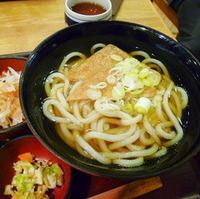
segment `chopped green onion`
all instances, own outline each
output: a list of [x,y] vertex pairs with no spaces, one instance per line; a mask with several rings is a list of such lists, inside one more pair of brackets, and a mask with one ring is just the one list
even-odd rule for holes
[[110,56],[113,60],[118,61],[122,61],[123,59],[123,57],[119,55],[115,54],[111,54]]
[[141,97],[141,99],[140,97],[134,106],[134,109],[139,113],[146,114],[149,110],[152,104],[151,100],[145,97]]
[[134,72],[135,69],[140,63],[137,59],[133,58],[129,58],[125,59],[126,60],[119,62],[117,65],[116,63],[116,67],[119,67],[119,70],[125,74],[127,74],[133,72]]
[[125,90],[123,86],[114,86],[112,90],[112,97],[116,99],[122,99],[125,95]]
[[161,74],[154,70],[152,70],[150,71],[148,77],[147,75],[145,79],[143,79],[143,81],[144,85],[149,86],[155,86],[159,84],[161,80]]
[[145,68],[140,71],[138,76],[140,76],[138,77],[142,79],[148,76],[150,71],[149,70],[148,68]]

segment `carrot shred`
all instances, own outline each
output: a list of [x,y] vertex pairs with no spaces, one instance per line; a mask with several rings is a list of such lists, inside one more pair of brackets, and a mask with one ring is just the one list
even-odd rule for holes
[[34,159],[34,155],[29,152],[25,153],[18,155],[18,158],[22,161],[26,161],[32,163]]
[[11,199],[20,199],[18,195],[13,195]]

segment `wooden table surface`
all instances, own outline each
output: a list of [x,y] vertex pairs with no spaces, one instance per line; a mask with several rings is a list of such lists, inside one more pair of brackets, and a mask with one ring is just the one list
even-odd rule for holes
[[[15,53],[19,53],[30,52],[43,40],[50,35],[61,29],[66,27],[64,19],[64,0],[31,0],[11,1],[0,1],[0,55],[5,55]],[[197,163],[193,160],[187,163],[181,167],[173,171],[161,176],[163,187],[140,197],[142,199],[159,198],[163,199],[174,198],[182,198],[191,194],[191,193],[195,194],[200,193],[200,171],[199,167],[200,163],[200,155]],[[150,0],[123,0],[120,8],[116,16],[113,17],[113,20],[127,21],[141,24],[153,28],[166,34],[169,36],[174,37],[160,17]],[[75,177],[71,195],[73,199],[77,198],[80,199],[93,196],[100,193],[128,182],[123,180],[115,180],[92,176],[79,171],[75,170]],[[30,56],[28,54],[24,56]]]
[[[37,45],[47,37],[61,29],[66,27],[64,19],[64,0],[22,0],[18,1],[0,1],[0,55],[15,53],[28,52],[32,51]],[[119,10],[117,14],[113,18],[113,20],[116,20],[133,22],[145,25],[160,31],[172,37],[171,32],[160,17],[150,0],[123,0]]]

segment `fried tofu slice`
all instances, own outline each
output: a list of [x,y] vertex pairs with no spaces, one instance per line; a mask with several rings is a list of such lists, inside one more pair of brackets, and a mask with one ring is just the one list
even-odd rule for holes
[[[90,87],[88,86],[92,85],[96,85],[101,82],[106,82],[106,79],[109,74],[110,69],[114,67],[116,65],[117,61],[112,58],[112,55],[117,55],[123,58],[124,59],[131,57],[130,55],[119,48],[111,44],[110,44],[98,51],[87,59],[78,67],[69,71],[65,74],[69,79],[71,81],[77,81],[82,80],[82,84],[71,94],[68,97],[68,101],[73,100],[82,100],[89,99],[87,95],[87,91]],[[106,88],[102,89],[102,92],[103,96],[110,97],[111,95],[112,85],[108,85]]]

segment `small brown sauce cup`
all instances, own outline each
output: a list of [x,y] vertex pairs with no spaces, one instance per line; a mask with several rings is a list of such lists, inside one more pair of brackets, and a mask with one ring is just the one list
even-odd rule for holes
[[97,0],[89,0],[91,1],[83,0],[76,0],[78,1],[70,0],[66,0],[65,5],[65,18],[66,24],[71,25],[78,23],[94,21],[111,20],[112,18],[112,3],[109,1],[111,0],[101,0],[100,2]]

